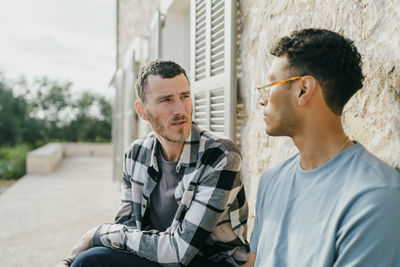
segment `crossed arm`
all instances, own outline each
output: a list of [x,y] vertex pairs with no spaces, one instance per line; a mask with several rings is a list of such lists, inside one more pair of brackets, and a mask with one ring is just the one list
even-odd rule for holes
[[240,267],[254,267],[256,259],[256,254],[252,251],[250,249],[250,252],[248,260],[245,264]]
[[[241,159],[239,154],[232,153],[219,162],[212,170],[206,171],[206,175],[196,184],[191,184],[187,186],[193,186],[193,190],[186,190],[182,198],[182,203],[187,198],[193,200],[189,201],[190,206],[184,214],[178,225],[171,230],[171,228],[165,232],[141,231],[133,227],[118,223],[112,224],[104,224],[90,230],[72,250],[71,255],[75,255],[90,248],[94,245],[100,246],[104,246],[127,251],[131,253],[136,254],[149,260],[161,263],[174,263],[187,265],[198,252],[200,247],[215,228],[224,212],[229,208],[242,186],[240,174]],[[59,266],[69,266],[65,261]]]

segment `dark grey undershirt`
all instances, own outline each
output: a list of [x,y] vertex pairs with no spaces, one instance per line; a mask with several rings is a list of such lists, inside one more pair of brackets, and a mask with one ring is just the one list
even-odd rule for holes
[[171,224],[173,220],[175,214],[178,207],[174,194],[176,188],[178,184],[178,180],[176,176],[176,168],[178,161],[172,162],[166,161],[162,155],[160,147],[157,153],[157,161],[159,170],[161,173],[161,177],[158,184],[154,190],[151,194],[150,199],[150,203],[151,203],[149,215],[150,223],[154,228],[160,231],[165,231]]

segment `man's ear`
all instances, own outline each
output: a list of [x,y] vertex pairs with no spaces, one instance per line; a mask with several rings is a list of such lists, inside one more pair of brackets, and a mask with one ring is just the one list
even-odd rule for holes
[[317,80],[313,77],[308,75],[302,78],[300,82],[300,87],[297,92],[297,101],[300,106],[304,106],[305,105],[309,102],[317,88],[318,84]]
[[135,101],[134,106],[137,113],[139,117],[140,117],[144,120],[148,121],[148,117],[146,113],[145,108],[143,103],[139,101]]

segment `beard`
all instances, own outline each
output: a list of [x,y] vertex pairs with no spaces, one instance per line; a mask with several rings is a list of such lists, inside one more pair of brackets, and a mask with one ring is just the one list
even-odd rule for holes
[[[161,120],[162,119],[158,118],[149,112],[148,113],[149,121],[152,127],[155,132],[166,140],[173,143],[180,143],[185,141],[188,137],[190,133],[191,125],[191,120],[189,120],[187,116],[183,115],[178,115],[166,122]],[[171,124],[181,120],[185,120],[187,124],[185,128],[179,128],[174,131],[169,127],[172,127]]]

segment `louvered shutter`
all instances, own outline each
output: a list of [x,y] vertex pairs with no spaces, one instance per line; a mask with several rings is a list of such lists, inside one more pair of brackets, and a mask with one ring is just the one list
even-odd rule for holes
[[235,140],[236,98],[236,1],[212,0],[192,0],[191,5],[191,84],[194,107],[193,118],[200,126],[215,132],[221,133]]
[[149,61],[152,61],[159,58],[160,57],[161,43],[160,45],[161,39],[161,15],[159,11],[157,11],[154,15],[150,26],[149,47]]

